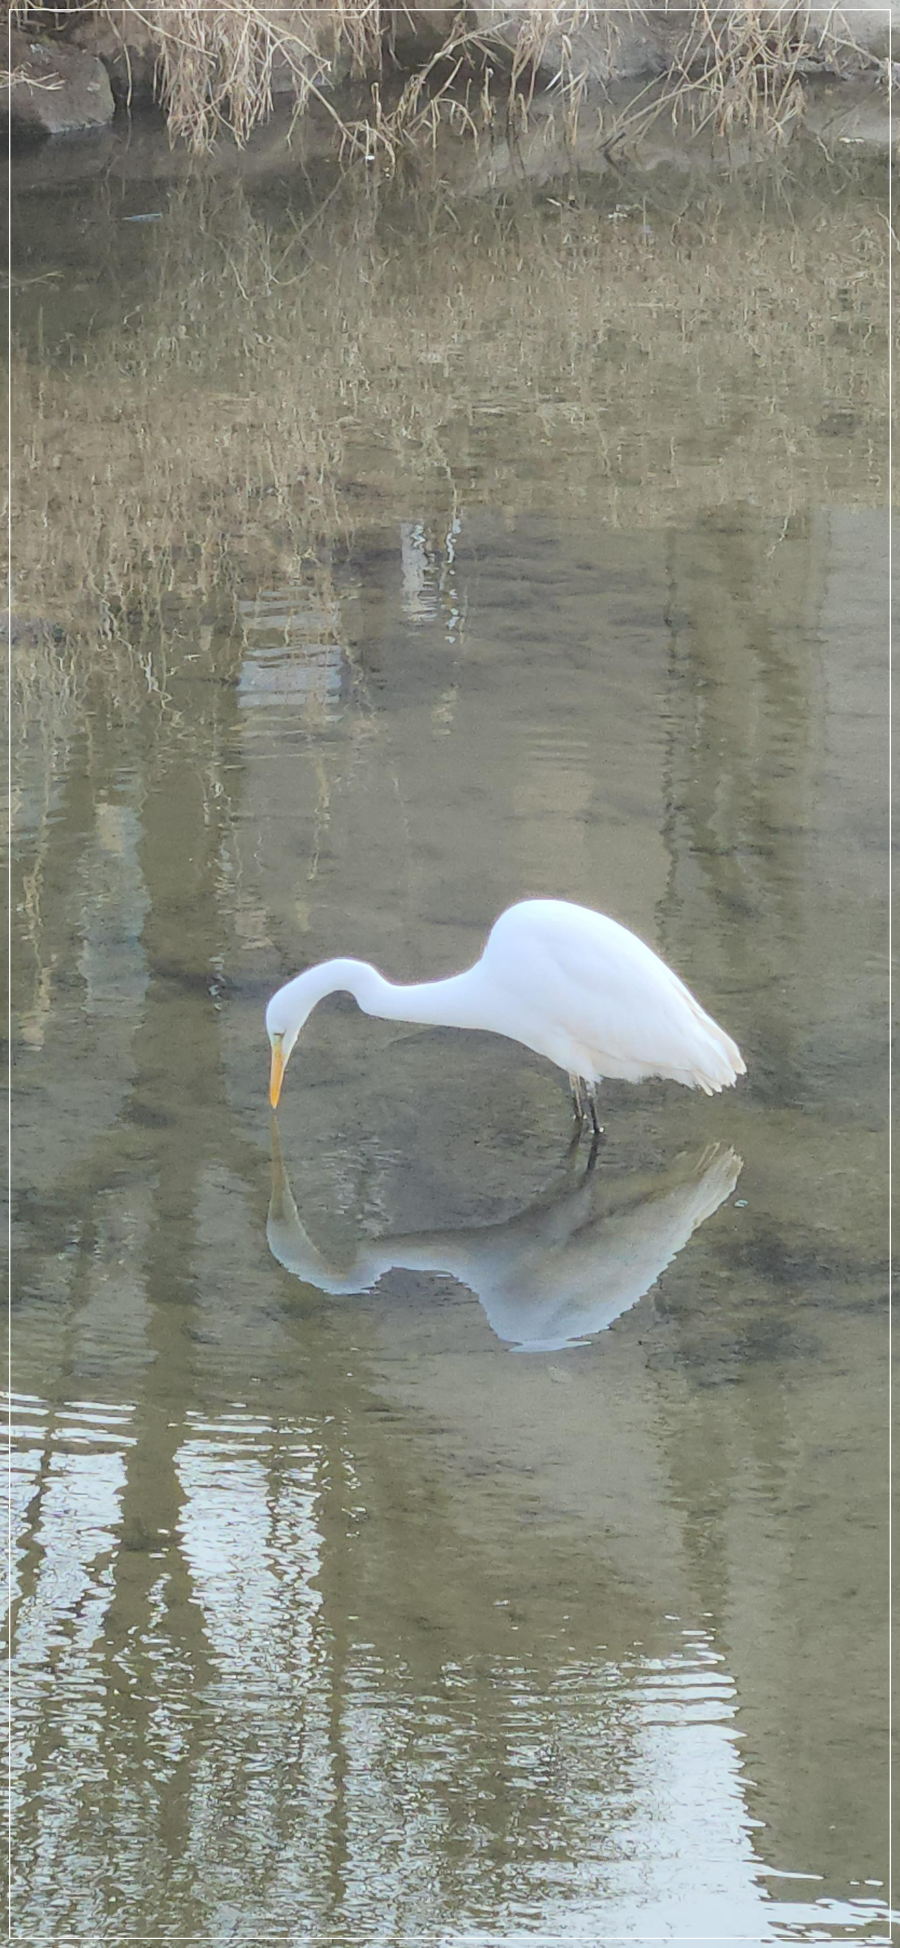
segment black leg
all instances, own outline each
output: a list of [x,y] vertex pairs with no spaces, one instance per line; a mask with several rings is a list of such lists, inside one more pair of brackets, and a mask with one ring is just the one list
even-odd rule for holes
[[592,1148],[588,1168],[593,1166],[597,1146],[604,1136],[604,1131],[598,1120],[596,1105],[596,1085],[573,1073],[569,1077],[576,1126],[569,1153],[577,1149],[586,1121],[590,1118]]

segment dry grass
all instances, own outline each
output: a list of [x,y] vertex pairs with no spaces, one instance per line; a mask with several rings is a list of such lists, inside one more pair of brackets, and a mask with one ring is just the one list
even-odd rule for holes
[[[294,97],[298,122],[314,104],[332,119],[346,150],[370,158],[376,153],[395,159],[400,144],[433,139],[444,115],[475,138],[499,114],[511,126],[525,128],[540,74],[542,95],[557,103],[562,129],[573,135],[585,91],[584,34],[593,10],[581,0],[537,0],[475,27],[466,8],[436,16],[439,30],[423,33],[422,16],[379,0],[332,0],[332,4],[282,7],[245,0],[146,0],[93,0],[72,12],[96,12],[115,24],[127,43],[129,20],[157,49],[158,87],[172,134],[202,152],[227,132],[241,145],[272,110],[275,75]],[[626,116],[622,130],[635,136],[662,112],[713,121],[723,134],[737,126],[783,132],[803,104],[802,74],[836,48],[829,15],[813,14],[789,1],[763,7],[755,0],[737,0],[726,8],[694,0],[676,36],[666,22],[671,68],[665,87],[649,89]],[[403,19],[411,20],[422,39],[421,58],[389,112],[384,107],[382,77],[385,56]],[[347,76],[367,78],[371,108],[360,120],[344,115],[333,84]],[[33,27],[56,27],[66,9],[12,0],[12,16]],[[613,12],[613,20],[659,20],[659,7],[642,9],[636,1]]]
[[[373,0],[330,0],[330,4],[285,7],[248,0],[172,0],[172,4],[135,0],[93,0],[69,10],[82,16],[92,10],[113,24],[127,46],[129,23],[156,47],[159,97],[173,135],[201,153],[227,132],[241,146],[272,111],[276,70],[280,91],[293,95],[297,123],[314,104],[332,120],[345,152],[395,158],[399,144],[433,136],[441,116],[477,135],[478,120],[452,90],[463,69],[468,80],[477,68],[480,85],[496,71],[501,51],[506,72],[505,107],[522,119],[534,92],[538,67],[552,38],[561,36],[564,50],[568,35],[583,22],[586,8],[569,0],[522,9],[516,43],[511,49],[504,36],[473,28],[467,9],[445,9],[443,32],[422,32],[422,59],[387,111],[381,83],[385,56],[408,9]],[[363,118],[351,118],[335,104],[334,82],[364,76],[370,85],[370,111]],[[66,9],[11,0],[11,15],[24,26],[53,32]],[[581,79],[572,74],[564,53],[555,85],[569,115],[581,94]],[[490,92],[479,86],[485,104]]]
[[824,30],[793,4],[761,9],[755,0],[738,0],[725,12],[709,5],[707,0],[695,0],[690,35],[677,61],[685,103],[700,126],[709,118],[724,135],[737,125],[782,134],[803,106],[803,89],[801,75],[822,52]]

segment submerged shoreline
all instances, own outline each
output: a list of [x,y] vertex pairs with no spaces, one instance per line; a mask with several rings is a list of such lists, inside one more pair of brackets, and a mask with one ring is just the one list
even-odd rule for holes
[[[93,638],[102,613],[128,641],[167,585],[219,584],[230,607],[241,584],[249,534],[265,533],[276,558],[345,548],[365,509],[404,520],[413,481],[439,524],[470,502],[467,454],[475,426],[495,430],[497,494],[511,492],[500,438],[512,403],[553,467],[539,470],[537,502],[592,500],[605,519],[651,525],[737,500],[793,506],[800,478],[813,478],[845,506],[884,492],[882,470],[859,465],[885,438],[887,399],[886,229],[879,213],[882,164],[848,145],[832,163],[809,141],[753,171],[685,170],[682,157],[647,168],[590,157],[560,182],[555,151],[539,140],[477,154],[449,135],[407,171],[344,169],[333,156],[287,152],[262,130],[247,149],[182,162],[157,123],[127,140],[106,136],[103,166],[57,196],[53,144],[16,181],[13,222],[13,415],[21,436],[15,486],[19,614]],[[659,466],[659,388],[666,399],[666,466]]]

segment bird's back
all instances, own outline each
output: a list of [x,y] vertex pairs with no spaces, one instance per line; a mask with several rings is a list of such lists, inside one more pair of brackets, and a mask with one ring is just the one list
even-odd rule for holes
[[593,1080],[611,1076],[637,1081],[660,1074],[713,1093],[732,1083],[745,1068],[736,1045],[700,1006],[685,985],[641,939],[609,917],[562,900],[531,900],[517,903],[497,919],[485,948],[481,966],[494,987],[502,989],[514,1026],[507,1031],[569,1071]]

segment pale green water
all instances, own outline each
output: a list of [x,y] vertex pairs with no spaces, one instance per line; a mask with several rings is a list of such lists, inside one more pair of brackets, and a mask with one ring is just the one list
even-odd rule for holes
[[[197,488],[199,436],[185,420],[179,526],[167,534],[156,476],[167,387],[184,374],[223,434],[246,396],[276,432],[290,409],[313,421],[340,329],[326,310],[308,397],[264,362],[277,330],[316,333],[316,293],[349,270],[326,226],[303,285],[244,300],[216,263],[267,233],[276,257],[310,188],[176,207],[122,245],[116,182],[19,203],[20,298],[19,327],[61,455],[44,572],[45,613],[78,617],[82,644],[20,651],[15,861],[17,1286],[14,1326],[16,1940],[373,1943],[886,1940],[886,1331],[884,1309],[885,514],[880,299],[836,253],[878,219],[871,185],[845,189],[838,237],[821,190],[794,215],[789,253],[822,250],[822,309],[795,369],[789,318],[749,344],[720,289],[682,326],[698,243],[661,224],[652,269],[602,204],[580,211],[579,250],[601,234],[623,288],[599,348],[538,384],[527,347],[573,323],[509,286],[523,358],[496,369],[492,311],[467,421],[420,349],[439,353],[415,198],[367,215],[367,276],[403,254],[406,223],[421,271],[400,335],[395,299],[347,327],[343,366],[360,389],[334,469],[355,510],[330,536],[284,461],[273,522],[253,482],[212,520]],[[308,962],[349,951],[406,980],[461,968],[505,903],[550,892],[606,908],[657,945],[746,1051],[747,1083],[712,1103],[663,1085],[605,1090],[606,1141],[593,1172],[571,1159],[564,1079],[510,1042],[372,1021],[338,1001],[314,1015],[287,1075],[273,1177],[262,1008],[278,980]],[[111,536],[126,501],[154,539],[145,582],[164,594],[141,621],[112,602]],[[490,307],[498,246],[462,211],[458,266],[444,237],[439,303]],[[141,433],[144,474],[100,463],[105,398]],[[726,212],[716,248],[739,275],[746,246]],[[113,637],[83,621],[105,574]],[[852,332],[831,334],[836,288],[853,289]],[[648,300],[658,305],[665,366],[644,345]],[[79,562],[65,522],[69,489],[89,540]],[[479,321],[465,312],[457,357],[470,359]],[[75,436],[50,398],[62,372]]]

